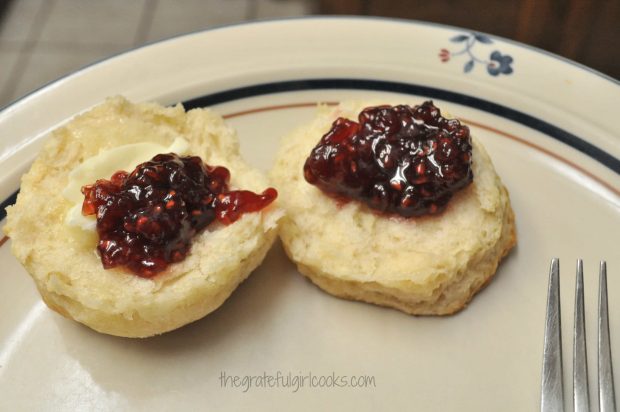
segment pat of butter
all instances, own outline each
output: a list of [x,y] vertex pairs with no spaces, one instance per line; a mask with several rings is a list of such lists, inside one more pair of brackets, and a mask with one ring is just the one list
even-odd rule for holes
[[182,156],[188,154],[190,144],[184,139],[179,137],[168,147],[152,142],[146,142],[124,145],[101,151],[96,155],[87,159],[69,173],[69,181],[62,194],[73,205],[65,217],[65,224],[71,227],[78,227],[88,231],[94,231],[96,227],[96,215],[82,216],[82,205],[84,197],[80,189],[85,185],[94,183],[99,179],[108,179],[118,170],[131,171],[138,165],[151,159],[157,154],[166,153],[175,153]]

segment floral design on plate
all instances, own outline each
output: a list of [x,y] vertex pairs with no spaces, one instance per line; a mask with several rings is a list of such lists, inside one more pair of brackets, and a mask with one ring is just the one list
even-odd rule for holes
[[442,62],[447,62],[452,58],[459,56],[467,56],[468,60],[464,63],[463,71],[467,73],[471,72],[475,65],[480,64],[484,65],[490,75],[495,76],[502,74],[508,75],[513,73],[513,69],[511,66],[513,59],[510,55],[504,54],[497,50],[492,51],[487,59],[482,58],[479,46],[474,53],[474,46],[480,43],[487,45],[493,44],[493,40],[489,37],[479,33],[473,32],[454,36],[449,41],[465,45],[462,49],[455,51],[451,51],[445,48],[440,49],[439,57]]

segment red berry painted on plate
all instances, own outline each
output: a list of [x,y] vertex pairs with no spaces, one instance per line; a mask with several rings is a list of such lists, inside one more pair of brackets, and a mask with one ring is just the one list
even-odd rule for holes
[[175,154],[159,154],[149,161],[141,164],[131,173],[119,171],[108,180],[100,179],[95,184],[85,186],[81,189],[85,197],[82,209],[84,215],[97,214],[98,249],[104,268],[124,266],[140,277],[151,277],[167,268],[169,264],[183,260],[190,250],[192,238],[215,220],[227,225],[236,221],[245,213],[259,211],[274,201],[277,196],[275,189],[269,188],[260,194],[242,190],[229,191],[228,184],[230,173],[225,167],[209,167],[198,157],[180,157]]
[[440,111],[430,100],[413,108],[407,105],[368,107],[358,115],[358,122],[339,117],[313,150],[304,165],[304,178],[328,194],[360,201],[379,211],[408,217],[440,213],[455,193],[470,184],[473,179],[471,164],[472,143],[469,129],[457,120],[442,117]]

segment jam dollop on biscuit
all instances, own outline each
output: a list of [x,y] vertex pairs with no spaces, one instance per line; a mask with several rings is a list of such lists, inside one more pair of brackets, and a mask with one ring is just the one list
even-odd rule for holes
[[444,118],[431,101],[413,107],[405,105],[368,107],[359,114],[357,122],[340,117],[312,150],[304,165],[304,174],[306,181],[341,199],[361,201],[371,208],[384,213],[409,217],[440,213],[455,193],[470,184],[474,180],[471,166],[472,144],[469,129],[457,120]]
[[205,164],[200,157],[193,156],[181,157],[171,153],[157,155],[151,160],[139,165],[130,173],[118,171],[109,180],[101,179],[81,189],[85,197],[82,208],[83,215],[96,215],[99,240],[97,248],[105,269],[124,266],[137,275],[143,277],[151,277],[167,268],[169,264],[183,260],[189,252],[193,237],[215,220],[227,225],[233,223],[245,213],[260,211],[276,199],[277,191],[270,187],[261,194],[243,190],[229,190],[230,171],[223,167],[212,167]]

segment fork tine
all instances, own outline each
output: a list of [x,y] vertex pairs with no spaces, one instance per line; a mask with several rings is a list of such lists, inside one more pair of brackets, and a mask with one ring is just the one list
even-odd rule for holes
[[599,314],[598,318],[599,322],[598,329],[598,369],[599,391],[599,408],[601,412],[616,412],[611,352],[608,316],[607,285],[606,262],[602,260],[600,264],[599,287]]
[[577,259],[577,267],[575,293],[575,312],[574,323],[573,346],[573,394],[574,412],[580,412],[589,411],[589,393],[587,369],[587,354],[585,334],[584,295],[583,272],[583,260]]
[[548,290],[543,359],[542,378],[541,412],[563,411],[562,355],[561,334],[560,300],[559,291],[559,259],[553,258],[551,264]]

